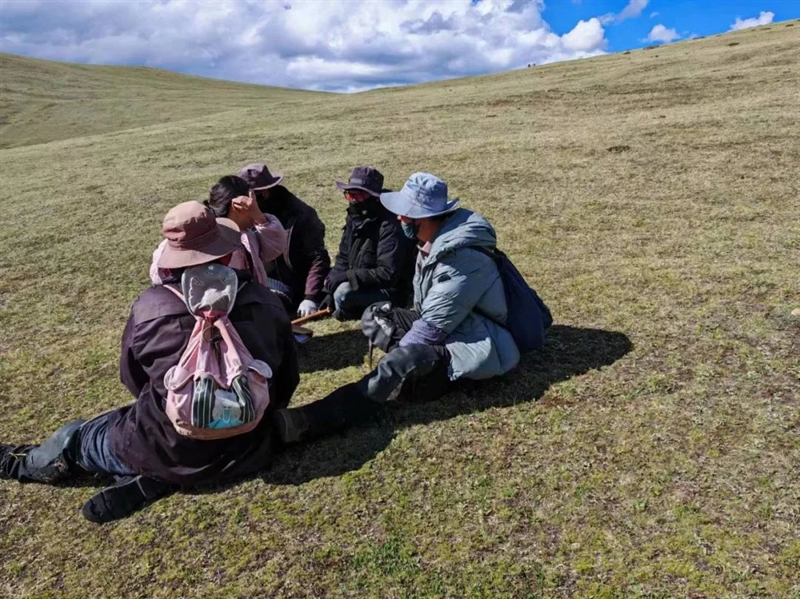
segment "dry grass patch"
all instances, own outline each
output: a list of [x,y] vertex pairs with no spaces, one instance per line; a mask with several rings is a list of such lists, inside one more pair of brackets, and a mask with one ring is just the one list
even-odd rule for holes
[[[95,486],[61,489],[0,483],[0,594],[18,597],[94,596],[219,597],[791,597],[799,594],[800,348],[800,270],[798,102],[800,42],[792,30],[778,25],[641,51],[484,77],[339,97],[287,94],[212,115],[203,103],[180,124],[158,119],[141,128],[162,100],[151,99],[136,130],[121,120],[104,133],[70,130],[70,138],[0,150],[0,331],[0,440],[39,440],[63,421],[130,401],[117,381],[118,342],[130,302],[144,286],[161,216],[173,203],[203,196],[217,177],[258,158],[286,172],[286,185],[320,210],[334,248],[345,208],[332,183],[359,163],[375,164],[397,188],[409,173],[423,168],[443,176],[466,205],[490,217],[501,243],[552,308],[557,320],[544,352],[526,358],[517,372],[501,380],[470,386],[432,404],[395,406],[374,424],[286,453],[258,480],[171,497],[117,525],[99,528],[84,522],[76,511]],[[362,375],[366,348],[353,324],[315,323],[319,337],[304,351],[297,403],[309,401]],[[24,128],[7,145],[31,143]],[[31,175],[40,164],[49,165],[47,178]],[[107,71],[122,91],[127,78]]]

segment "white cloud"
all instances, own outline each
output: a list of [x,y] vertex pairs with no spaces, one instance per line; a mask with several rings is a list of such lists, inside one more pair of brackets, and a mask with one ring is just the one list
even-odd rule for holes
[[598,48],[603,48],[605,44],[604,33],[604,29],[600,22],[597,18],[593,18],[587,21],[582,20],[568,33],[561,38],[564,48],[569,51],[589,53]]
[[649,0],[629,0],[628,4],[625,7],[616,17],[616,21],[619,22],[640,16],[642,12],[648,4]]
[[639,17],[648,4],[649,0],[629,0],[628,4],[623,9],[619,14],[611,13],[607,13],[597,18],[600,24],[605,26],[617,23],[620,23],[628,19]]
[[648,16],[651,18],[655,18],[661,14],[658,12],[653,12]]
[[677,40],[681,37],[674,28],[667,28],[661,24],[657,24],[652,29],[645,40],[645,41],[652,42],[668,43]]
[[132,3],[115,0],[3,0],[0,6],[0,50],[51,59],[100,64],[133,64],[172,69],[192,74],[267,84],[330,90],[350,90],[479,74],[562,60],[603,54],[607,44],[602,23],[597,18],[578,22],[573,30],[559,37],[542,18],[543,0],[381,0],[350,0],[343,2],[304,0],[228,0],[224,2],[196,2],[192,0],[138,0]]
[[731,25],[730,30],[739,30],[772,23],[775,15],[771,12],[761,11],[758,17],[743,19],[737,17],[734,23]]

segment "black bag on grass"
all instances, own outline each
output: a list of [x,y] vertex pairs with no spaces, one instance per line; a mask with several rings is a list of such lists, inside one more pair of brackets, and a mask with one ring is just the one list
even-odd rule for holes
[[505,253],[498,249],[491,250],[480,247],[473,248],[493,258],[499,271],[505,292],[508,312],[507,321],[504,326],[511,334],[520,352],[524,352],[543,349],[545,331],[552,325],[553,319],[550,311],[539,296],[527,283],[521,274]]

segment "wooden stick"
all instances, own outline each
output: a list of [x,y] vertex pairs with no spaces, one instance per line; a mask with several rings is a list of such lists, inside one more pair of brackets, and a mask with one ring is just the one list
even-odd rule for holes
[[291,321],[292,325],[299,325],[324,316],[330,315],[333,311],[329,308],[327,309],[318,311],[303,317],[301,317]]

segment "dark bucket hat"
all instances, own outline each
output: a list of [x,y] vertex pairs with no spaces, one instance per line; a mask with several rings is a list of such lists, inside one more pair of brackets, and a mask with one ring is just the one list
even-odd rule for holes
[[361,166],[353,169],[347,184],[337,181],[335,184],[338,189],[343,190],[360,190],[370,194],[374,197],[379,197],[383,188],[384,176],[374,167]]
[[277,173],[271,174],[267,166],[261,163],[255,163],[246,166],[238,172],[238,176],[246,181],[252,190],[258,191],[265,190],[277,186],[283,178],[282,173]]

